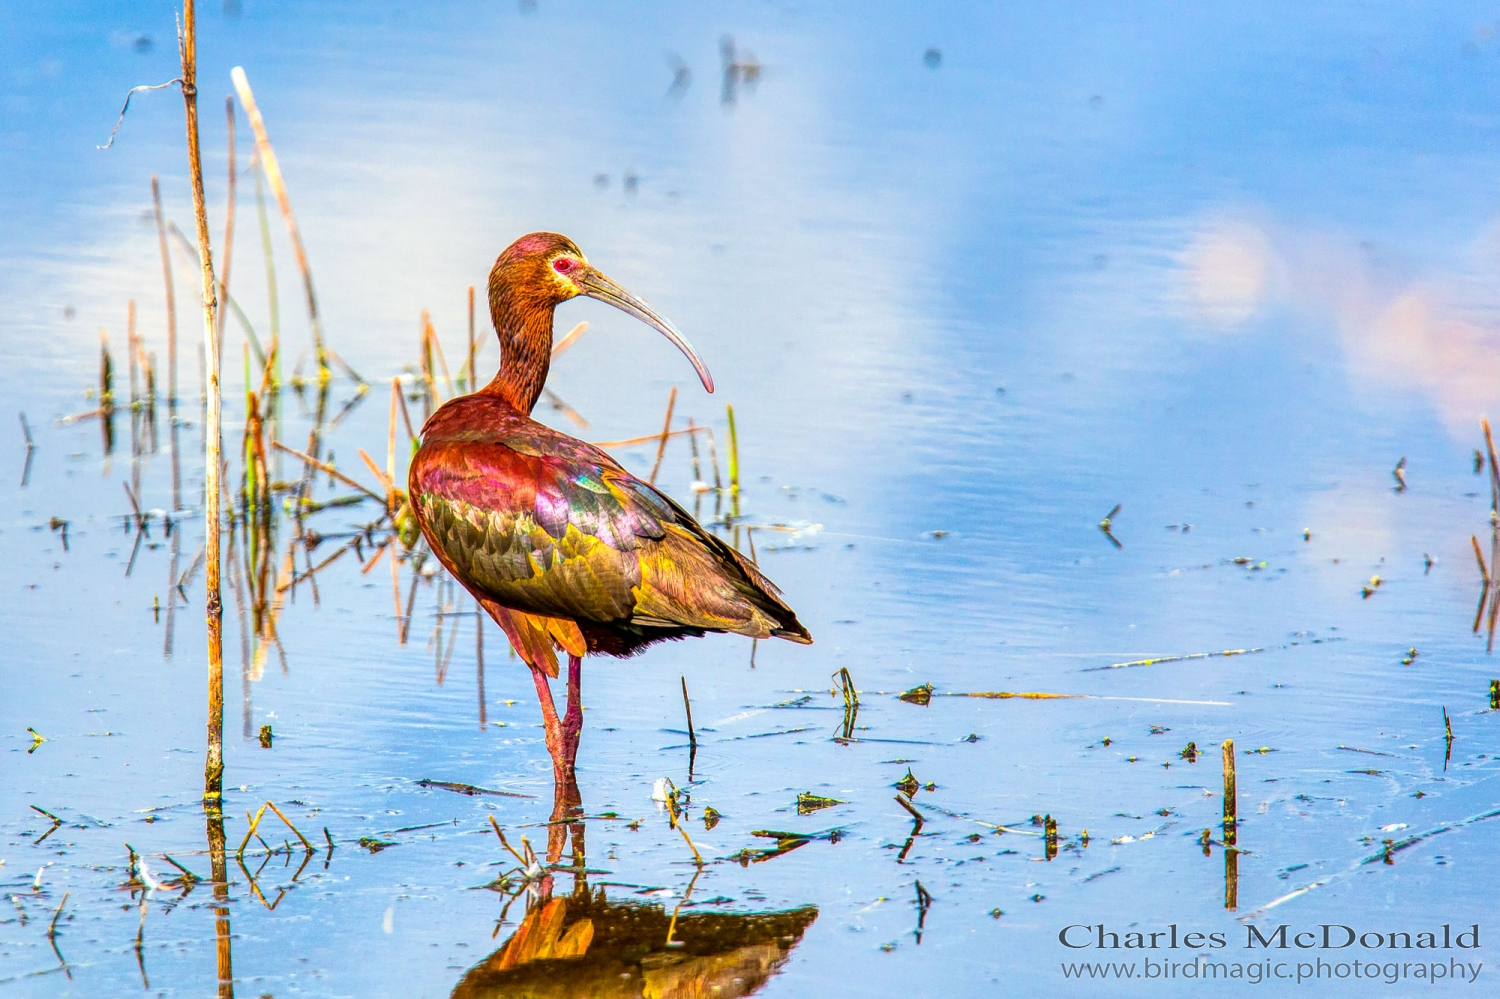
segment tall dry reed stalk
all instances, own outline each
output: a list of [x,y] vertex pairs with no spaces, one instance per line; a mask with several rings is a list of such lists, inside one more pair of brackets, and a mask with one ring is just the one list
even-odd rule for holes
[[219,340],[216,321],[217,299],[203,182],[197,106],[195,13],[193,0],[185,0],[180,47],[189,164],[201,273],[204,346],[206,355],[206,397],[205,513],[206,607],[209,678],[208,749],[205,770],[205,801],[213,808],[222,800],[223,750],[223,675],[220,522],[221,496],[221,412]]
[[236,66],[231,71],[231,78],[254,132],[261,168],[279,204],[292,244],[297,263],[303,279],[320,382],[326,382],[329,376],[328,355],[323,336],[314,287],[305,250],[289,199],[276,156],[243,68]]

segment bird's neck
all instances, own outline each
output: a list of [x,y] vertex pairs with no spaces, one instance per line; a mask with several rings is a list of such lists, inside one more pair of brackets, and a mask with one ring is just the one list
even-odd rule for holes
[[549,368],[553,341],[553,302],[530,299],[504,280],[492,275],[490,290],[491,317],[499,338],[500,366],[496,376],[483,391],[498,396],[521,413],[529,414],[543,391]]

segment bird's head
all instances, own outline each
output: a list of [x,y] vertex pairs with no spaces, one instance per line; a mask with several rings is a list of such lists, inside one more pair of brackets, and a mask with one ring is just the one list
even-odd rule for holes
[[514,295],[532,305],[550,308],[581,295],[603,301],[640,320],[660,332],[682,352],[692,364],[706,390],[712,394],[714,385],[711,375],[688,341],[673,324],[653,310],[649,305],[595,268],[571,239],[558,233],[536,232],[519,238],[501,253],[489,277],[493,311],[497,294]]

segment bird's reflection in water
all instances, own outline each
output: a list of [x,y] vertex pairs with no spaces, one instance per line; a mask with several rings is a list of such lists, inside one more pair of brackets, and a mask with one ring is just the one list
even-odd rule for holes
[[[814,906],[764,913],[674,912],[661,905],[609,899],[604,888],[591,888],[586,881],[581,822],[558,822],[577,813],[577,786],[557,788],[553,830],[570,830],[575,891],[568,897],[550,897],[550,875],[520,925],[500,948],[467,972],[454,989],[452,999],[499,999],[503,997],[640,997],[729,999],[753,994],[780,968],[818,913]],[[554,864],[560,855],[560,837],[552,836],[548,851]]]
[[814,906],[769,913],[689,913],[679,915],[672,929],[673,946],[666,944],[672,916],[663,906],[608,900],[603,888],[585,890],[568,898],[553,898],[534,907],[504,945],[465,974],[452,993],[453,999],[499,999],[503,997],[697,997],[740,997],[756,992],[784,962],[818,912]]

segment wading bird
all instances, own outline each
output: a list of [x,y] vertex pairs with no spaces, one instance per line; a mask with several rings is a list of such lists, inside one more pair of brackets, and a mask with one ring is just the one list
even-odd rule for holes
[[[502,251],[488,277],[491,318],[500,340],[500,369],[488,386],[445,403],[427,422],[409,472],[409,494],[418,525],[442,564],[486,608],[533,674],[545,723],[546,741],[559,784],[572,783],[582,720],[580,698],[581,660],[589,652],[630,657],[655,642],[719,632],[811,643],[811,636],[754,563],[700,526],[679,504],[629,473],[604,451],[534,421],[529,415],[543,389],[551,359],[554,307],[581,294],[608,303],[657,329],[686,355],[709,393],[714,385],[706,367],[674,326],[592,266],[572,241],[556,233],[531,233]],[[559,676],[558,649],[568,655],[567,708],[560,720],[547,678]]]

